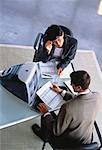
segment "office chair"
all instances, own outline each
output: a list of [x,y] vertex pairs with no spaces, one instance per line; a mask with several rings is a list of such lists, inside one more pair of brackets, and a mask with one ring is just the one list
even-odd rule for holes
[[[90,144],[84,144],[74,148],[63,148],[65,147],[62,148],[58,148],[55,144],[54,146],[52,145],[50,146],[54,149],[52,150],[101,150],[102,146],[102,136],[99,129],[97,124],[95,120],[94,124],[98,138],[99,138],[100,146],[98,142],[94,142]],[[46,142],[44,142],[42,149],[43,150],[44,150],[44,149]]]
[[[34,44],[33,48],[34,46],[35,53],[33,59],[34,62],[37,56],[38,53],[39,55],[39,51],[42,49],[40,49],[43,45],[43,35],[44,37],[43,33],[38,33],[38,34],[35,40]],[[59,25],[66,35],[67,34],[69,36],[73,37],[73,35],[72,31],[68,28],[64,26]]]

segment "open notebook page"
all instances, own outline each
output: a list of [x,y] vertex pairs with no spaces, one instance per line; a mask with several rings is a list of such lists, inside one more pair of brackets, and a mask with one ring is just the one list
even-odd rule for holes
[[58,104],[62,104],[64,102],[62,96],[56,92],[54,91],[50,88],[52,84],[51,83],[50,81],[48,82],[39,89],[36,94],[37,94],[46,105],[52,109],[54,109],[58,106],[60,105]]

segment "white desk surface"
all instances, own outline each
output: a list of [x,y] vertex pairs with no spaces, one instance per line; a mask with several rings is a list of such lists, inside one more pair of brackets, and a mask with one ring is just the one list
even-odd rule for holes
[[0,87],[0,129],[2,129],[8,127],[12,125],[14,125],[21,122],[26,121],[39,116],[41,114],[36,112],[37,111],[31,110],[31,108],[27,105],[28,104],[24,102],[18,98],[8,91],[3,87],[2,86],[1,84]]

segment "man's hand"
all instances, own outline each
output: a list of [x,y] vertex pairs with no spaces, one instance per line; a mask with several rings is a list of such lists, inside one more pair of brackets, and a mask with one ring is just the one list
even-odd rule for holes
[[60,75],[63,70],[61,67],[57,70],[58,75]]
[[56,84],[52,83],[51,89],[58,93],[60,93],[64,90],[62,89]]
[[42,103],[40,103],[37,108],[38,108],[39,111],[44,114],[48,112],[48,108],[46,104]]
[[49,55],[52,49],[52,41],[48,40],[45,44],[45,49],[46,47],[48,53]]

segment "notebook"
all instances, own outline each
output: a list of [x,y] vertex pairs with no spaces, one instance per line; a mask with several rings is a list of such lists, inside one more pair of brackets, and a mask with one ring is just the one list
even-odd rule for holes
[[49,81],[39,89],[36,93],[44,103],[48,106],[50,110],[54,110],[58,108],[64,103],[63,98],[60,94],[54,91],[50,88],[52,84],[51,81]]

